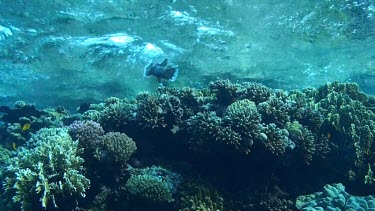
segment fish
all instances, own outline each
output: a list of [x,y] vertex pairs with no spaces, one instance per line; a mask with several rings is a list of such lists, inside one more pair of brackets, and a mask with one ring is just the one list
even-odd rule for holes
[[176,80],[179,72],[178,65],[174,65],[168,64],[169,60],[167,59],[163,59],[162,61],[158,63],[154,63],[152,62],[148,64],[144,67],[144,77],[151,76],[151,75],[156,77],[159,83],[161,83],[162,79],[172,81],[172,82]]
[[23,133],[24,132],[30,129],[31,125],[32,124],[27,123],[23,125],[22,128]]

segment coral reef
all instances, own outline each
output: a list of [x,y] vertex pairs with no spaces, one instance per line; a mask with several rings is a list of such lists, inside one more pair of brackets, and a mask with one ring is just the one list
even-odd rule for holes
[[190,148],[196,151],[204,151],[209,149],[213,145],[217,142],[220,136],[222,128],[221,126],[222,122],[221,118],[217,116],[215,112],[204,112],[202,113],[200,112],[193,116],[187,120],[182,130],[185,133],[190,135],[188,139],[189,145]]
[[[109,98],[98,104],[83,103],[73,115],[62,107],[40,111],[33,106],[19,101],[13,109],[6,106],[0,107],[0,145],[2,149],[1,169],[2,189],[0,208],[6,210],[39,210],[43,209],[66,210],[76,209],[89,210],[148,210],[152,208],[160,210],[228,210],[268,211],[295,210],[293,203],[295,196],[314,191],[316,187],[335,181],[344,183],[356,193],[373,193],[375,185],[374,169],[375,131],[374,97],[362,93],[356,84],[335,82],[326,84],[317,89],[309,88],[287,92],[269,88],[261,84],[249,82],[233,83],[228,80],[219,80],[210,83],[208,89],[160,87],[154,92],[142,92],[134,99]],[[340,185],[326,186],[324,192],[296,200],[299,210],[372,210],[373,199],[349,196]],[[157,164],[175,170],[178,174],[160,167],[151,166]],[[195,180],[193,187],[185,184]],[[328,195],[336,192],[338,197]],[[200,186],[207,183],[210,188]],[[86,194],[85,200],[80,199]]]
[[222,118],[217,116],[215,112],[201,112],[188,119],[183,129],[187,133],[191,134],[189,141],[191,147],[199,151],[201,149],[208,148],[215,149],[215,143],[224,146],[230,147],[246,154],[250,152],[250,149],[254,142],[258,137],[261,130],[260,120],[260,115],[257,111],[255,104],[249,100],[245,99],[245,100],[236,101],[227,108]]
[[254,142],[258,137],[260,133],[261,129],[260,120],[261,122],[261,117],[256,108],[255,103],[249,100],[245,99],[246,100],[240,100],[233,103],[228,107],[224,115],[223,120],[224,128],[229,128],[234,131],[239,140],[228,142],[225,144],[230,144],[235,146],[235,148],[246,153],[250,153],[250,149]]
[[94,121],[97,117],[99,122],[106,131],[117,131],[126,126],[130,120],[134,119],[135,117],[135,105],[134,103],[127,100],[121,100],[118,98],[111,97],[113,98],[107,98],[104,107],[100,113],[98,118],[95,112],[88,110],[90,111],[84,112],[85,116],[91,116],[91,117]]
[[314,135],[311,131],[304,127],[296,121],[293,122],[288,124],[287,125],[287,129],[290,135],[291,139],[296,145],[296,150],[298,154],[298,156],[302,158],[302,159],[305,163],[310,164],[314,157],[315,151],[316,151],[315,140],[316,139]]
[[[85,194],[90,185],[90,181],[84,176],[82,163],[85,161],[79,156],[78,142],[72,140],[68,134],[66,129],[56,128],[50,128],[46,129],[42,129],[35,134],[27,143],[27,147],[22,147],[17,151],[16,155],[7,161],[7,166],[0,172],[4,182],[3,187],[3,197],[8,198],[8,209],[37,210],[41,207],[45,209],[61,207],[65,209],[74,208],[77,199],[81,197],[85,197]],[[66,203],[71,199],[73,204]]]
[[182,195],[178,202],[179,207],[178,211],[189,211],[193,210],[206,211],[224,211],[224,200],[217,191],[214,191],[207,187],[201,184],[194,182],[189,181],[182,184],[181,191],[180,195]]
[[320,100],[328,97],[329,94],[334,93],[339,93],[347,95],[347,96],[353,100],[358,101],[362,103],[367,105],[369,98],[366,94],[360,91],[359,88],[358,84],[354,83],[340,83],[336,81],[336,82],[331,83],[327,83],[324,85],[318,88],[316,95],[316,100]]
[[315,211],[334,210],[339,211],[343,210],[352,211],[366,211],[375,210],[375,198],[371,196],[367,196],[363,197],[351,195],[345,191],[345,187],[340,183],[330,185],[328,184],[324,186],[323,191],[308,195],[300,196],[296,199],[296,206],[299,210],[306,211]]
[[89,154],[95,151],[99,144],[99,140],[101,136],[103,136],[105,132],[104,131],[100,124],[91,120],[86,120],[88,121],[76,121],[71,124],[68,131],[70,136],[75,140],[79,141],[79,146],[84,149],[84,154]]
[[262,117],[262,121],[267,124],[273,123],[280,127],[283,127],[286,123],[290,121],[288,105],[285,103],[280,99],[274,96],[272,96],[266,101],[258,104],[257,108]]
[[268,151],[277,156],[281,156],[285,155],[287,149],[289,149],[293,150],[295,147],[295,143],[290,140],[288,136],[289,136],[289,132],[285,129],[281,129],[276,126],[276,125],[272,123],[270,124],[265,126],[263,130],[263,132],[266,138],[262,143],[267,150]]
[[136,116],[138,124],[146,128],[162,128],[166,127],[170,128],[180,123],[183,115],[183,111],[182,106],[180,99],[176,96],[170,94],[162,93],[166,90],[159,89],[157,93],[153,94],[147,93],[148,92],[140,93],[137,97],[137,105]]
[[[375,133],[375,114],[370,110],[360,101],[352,99],[351,95],[356,99],[360,99],[364,102],[364,98],[358,96],[362,96],[354,85],[342,85],[338,83],[333,83],[332,88],[329,84],[319,89],[319,97],[325,96],[317,104],[325,118],[322,126],[327,134],[330,136],[335,136],[335,144],[342,150],[347,150],[343,159],[349,167],[348,171],[355,172],[356,176],[350,179],[361,180],[363,183],[363,179],[367,171],[367,165],[375,158],[371,155],[375,148],[373,144]],[[327,87],[331,87],[331,92],[327,94],[325,90]],[[336,139],[340,139],[339,143]]]
[[0,144],[0,168],[3,168],[4,165],[6,165],[8,160],[9,160],[13,153],[11,152],[13,151],[8,150],[2,146]]
[[46,114],[46,113],[47,112],[36,109],[35,105],[31,104],[27,104],[26,102],[22,101],[17,101],[14,106],[14,108],[11,108],[7,106],[0,106],[0,112],[5,114],[0,117],[0,121],[2,121],[12,123],[18,122],[21,117],[28,117],[26,118],[34,117],[38,118],[39,117]]
[[168,170],[161,167],[152,166],[144,169],[133,169],[130,171],[131,175],[126,183],[125,188],[131,195],[137,199],[141,199],[146,200],[153,202],[174,202],[173,194],[176,192],[177,188],[181,181],[181,176],[178,174]]
[[96,152],[96,156],[98,160],[108,163],[113,163],[117,164],[121,166],[126,166],[127,163],[131,155],[136,151],[137,147],[135,142],[124,133],[114,132],[110,132],[100,137],[99,144],[98,148]]
[[147,92],[142,93],[138,94],[137,99],[137,111],[136,115],[138,123],[144,127],[149,128],[166,127],[166,126],[163,114],[164,113],[163,109],[159,103],[158,102],[157,96],[151,94]]
[[218,103],[223,105],[226,106],[227,106],[235,102],[239,97],[237,84],[233,84],[228,80],[217,80],[219,81],[211,82],[210,82],[209,86],[211,91],[214,93]]
[[60,127],[73,121],[79,117],[72,115],[64,108],[60,106],[54,109],[48,108],[49,109],[40,110],[36,109],[35,105],[31,104],[21,101],[17,101],[14,106],[14,109],[7,106],[0,106],[0,121],[5,123],[0,125],[0,137],[2,141],[6,148],[14,150],[18,147],[24,145],[28,139],[30,139],[32,133],[34,133],[43,128],[48,127]]
[[248,82],[244,82],[246,83],[241,84],[240,95],[242,99],[248,99],[252,101],[257,105],[268,100],[273,94],[273,90],[259,83]]

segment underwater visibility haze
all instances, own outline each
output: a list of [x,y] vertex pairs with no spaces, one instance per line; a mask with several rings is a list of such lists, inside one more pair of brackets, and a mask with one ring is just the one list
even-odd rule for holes
[[375,0],[299,0],[112,0],[108,1],[88,0],[0,0],[0,210],[113,211],[177,210],[182,211],[270,211],[375,210],[375,153]]

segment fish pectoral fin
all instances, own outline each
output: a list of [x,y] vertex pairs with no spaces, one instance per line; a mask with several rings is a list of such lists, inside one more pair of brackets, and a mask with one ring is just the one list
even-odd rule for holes
[[176,67],[172,67],[165,69],[165,70],[162,76],[162,77],[169,80],[174,81],[176,80],[178,73],[178,68]]
[[164,59],[160,64],[160,66],[161,66],[165,67],[168,63],[168,59]]

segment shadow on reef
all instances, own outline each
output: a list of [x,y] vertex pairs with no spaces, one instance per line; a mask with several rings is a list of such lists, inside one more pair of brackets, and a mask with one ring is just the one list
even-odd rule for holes
[[[37,110],[35,106],[19,101],[13,109],[2,105],[0,120],[4,123],[0,125],[1,154],[1,210],[172,210],[189,211],[236,210],[265,210],[269,211],[288,210],[319,210],[330,207],[345,210],[350,205],[344,204],[349,197],[352,201],[351,209],[373,208],[373,199],[368,197],[351,197],[349,193],[355,195],[373,194],[375,179],[373,175],[374,164],[375,98],[362,93],[355,83],[328,83],[316,89],[311,88],[287,92],[270,88],[258,83],[232,83],[227,80],[219,80],[210,83],[207,89],[161,87],[154,93],[140,92],[135,99],[121,99],[112,97],[99,104],[82,104],[73,115],[64,108]],[[348,188],[346,193],[343,185],[334,183],[342,183]],[[319,192],[324,187],[323,195]]]

